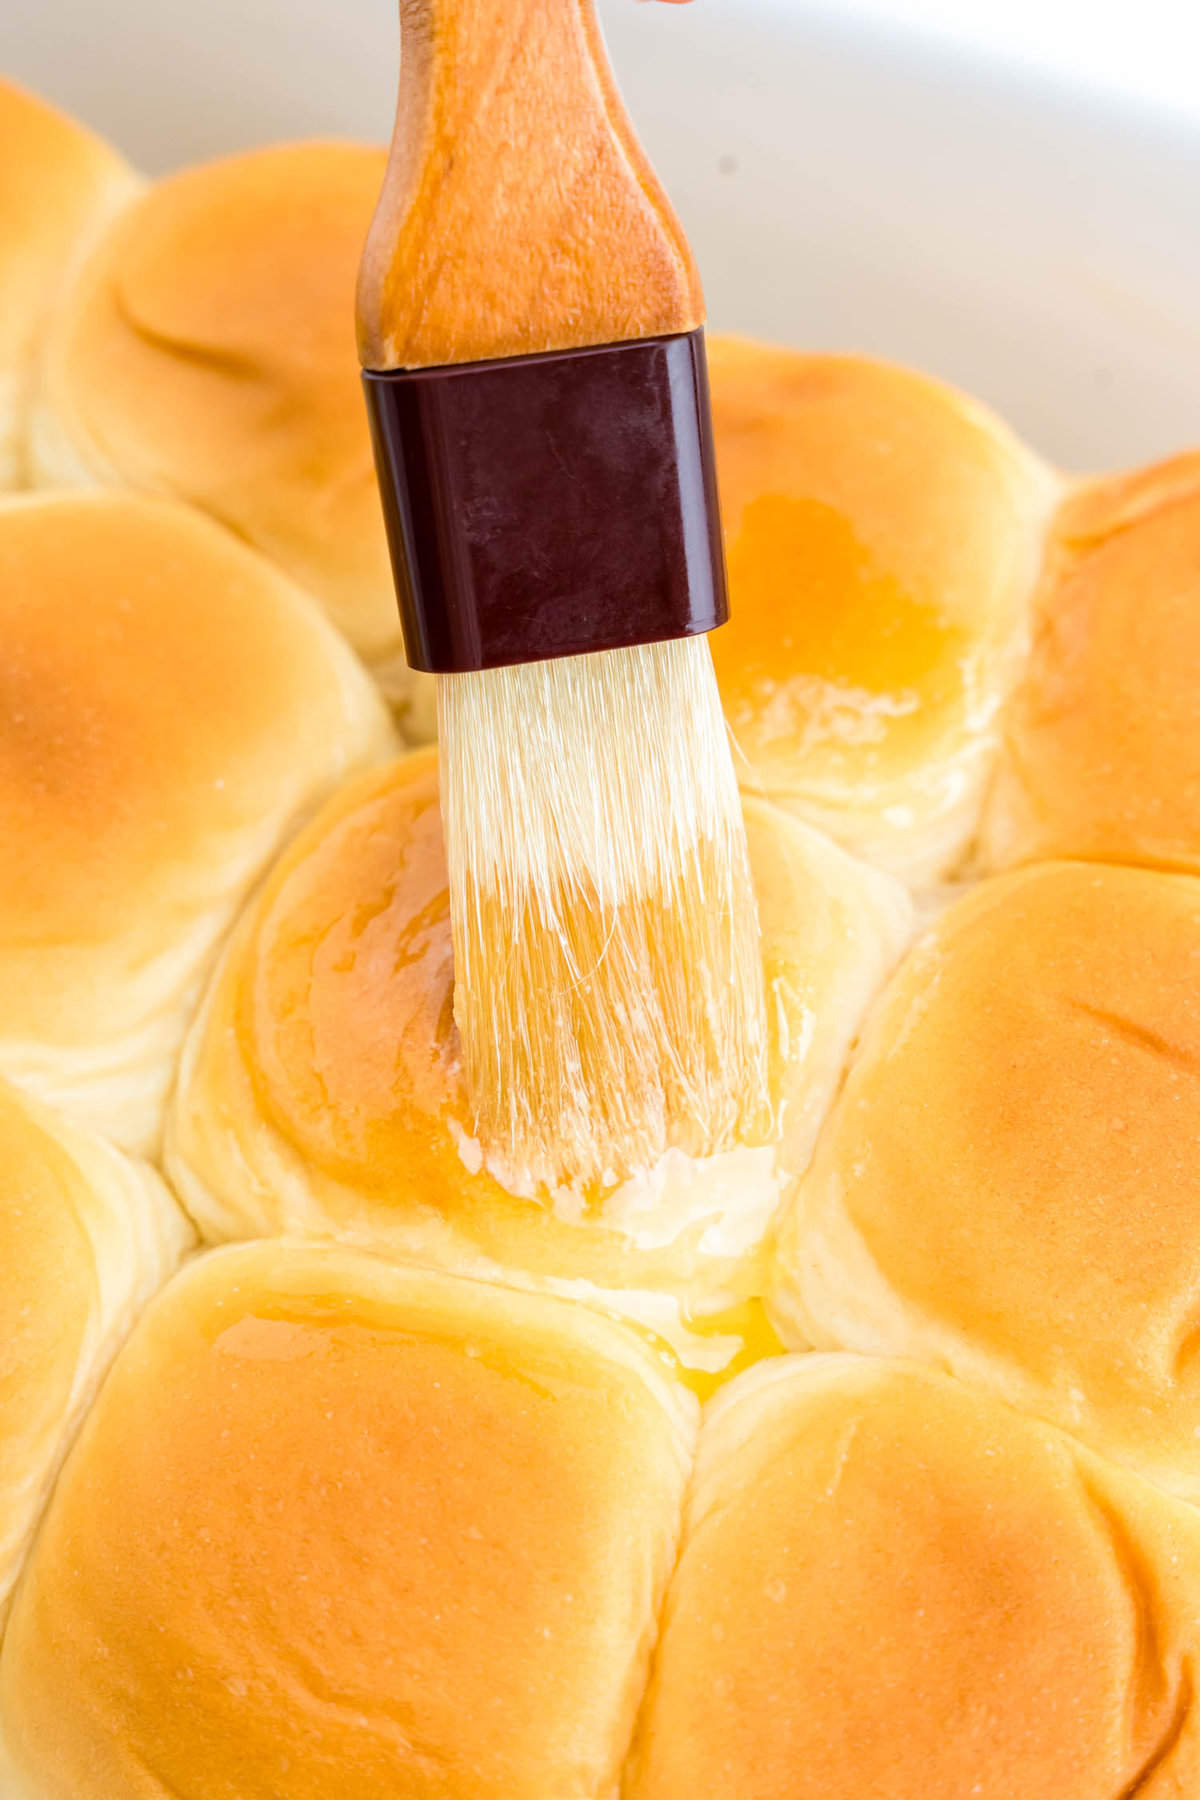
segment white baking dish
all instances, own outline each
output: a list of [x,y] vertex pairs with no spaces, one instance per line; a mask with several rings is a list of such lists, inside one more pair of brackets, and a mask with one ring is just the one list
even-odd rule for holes
[[[686,9],[601,0],[615,58],[636,117],[685,218],[702,261],[714,323],[814,346],[866,349],[911,362],[959,382],[999,407],[1036,445],[1068,466],[1096,467],[1142,460],[1200,439],[1200,126],[1089,90],[867,22],[838,22],[836,7],[795,0],[704,0]],[[102,18],[83,0],[6,0],[0,11],[0,65],[93,121],[153,170],[243,143],[308,133],[387,135],[397,50],[394,0],[112,0]]]

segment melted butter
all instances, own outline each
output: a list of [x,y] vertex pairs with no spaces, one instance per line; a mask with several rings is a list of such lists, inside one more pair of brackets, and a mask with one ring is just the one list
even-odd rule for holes
[[439,1145],[458,1162],[442,1121],[465,1113],[452,1008],[452,961],[448,900],[433,760],[411,765],[400,788],[366,799],[285,882],[263,919],[247,979],[239,992],[237,1020],[245,1058],[263,1112],[300,1153],[327,1173],[364,1191],[386,1190],[410,1175],[416,1153],[437,1170]]
[[682,1380],[701,1401],[705,1401],[729,1380],[760,1361],[785,1353],[785,1348],[772,1327],[764,1303],[759,1299],[750,1299],[714,1315],[697,1315],[684,1311],[684,1324],[701,1342],[715,1338],[728,1342],[731,1354],[718,1370],[681,1369]]
[[855,748],[923,729],[929,714],[960,696],[967,634],[941,608],[920,595],[881,565],[842,512],[812,498],[766,493],[747,504],[728,551],[733,614],[731,624],[711,639],[721,690],[734,729],[762,751],[806,749],[823,742]]
[[432,756],[410,763],[356,807],[281,877],[269,899],[234,1002],[244,1061],[263,1115],[308,1162],[382,1207],[420,1202],[451,1216],[500,1266],[524,1259],[509,1233],[519,1227],[543,1238],[540,1223],[548,1210],[560,1224],[612,1233],[613,1240],[655,1255],[690,1233],[702,1233],[705,1257],[741,1256],[758,1241],[779,1200],[772,1143],[742,1144],[693,1161],[676,1146],[628,1181],[580,1180],[544,1187],[482,1145],[470,1122],[453,1015],[453,962],[435,766]]
[[208,1333],[214,1354],[246,1365],[346,1361],[363,1366],[383,1358],[383,1379],[391,1385],[404,1379],[404,1356],[415,1357],[426,1370],[442,1364],[445,1381],[468,1364],[547,1402],[613,1385],[609,1365],[546,1333],[499,1327],[473,1332],[462,1318],[376,1300],[361,1293],[348,1294],[332,1288],[326,1291],[257,1296],[253,1309],[226,1324],[219,1314],[209,1320]]
[[[694,1310],[665,1295],[621,1295],[619,1311],[610,1306],[602,1307],[644,1340],[677,1381],[704,1403],[737,1374],[765,1359],[785,1354],[786,1348],[775,1333],[762,1300],[753,1297],[712,1312]],[[596,1292],[584,1295],[576,1290],[576,1297],[601,1306],[603,1297]]]

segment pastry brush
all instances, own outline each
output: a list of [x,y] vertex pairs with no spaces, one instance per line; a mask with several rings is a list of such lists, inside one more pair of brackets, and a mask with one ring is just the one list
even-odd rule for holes
[[402,58],[397,122],[384,187],[364,255],[357,302],[360,355],[409,662],[437,675],[442,813],[449,873],[457,1026],[478,1139],[490,1167],[518,1191],[615,1181],[677,1147],[698,1156],[762,1138],[769,1128],[764,984],[755,899],[731,754],[705,634],[727,617],[698,276],[688,245],[621,106],[590,0],[401,0]]

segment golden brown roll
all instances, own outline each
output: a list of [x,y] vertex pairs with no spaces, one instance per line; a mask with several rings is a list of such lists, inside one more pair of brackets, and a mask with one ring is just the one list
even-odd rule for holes
[[762,802],[748,802],[745,814],[760,905],[773,1036],[772,1088],[780,1119],[780,1140],[697,1161],[674,1149],[653,1169],[613,1190],[523,1193],[502,1168],[486,1165],[467,1106],[453,1021],[451,945],[435,754],[425,750],[347,787],[285,853],[239,926],[188,1046],[168,1133],[168,1166],[203,1234],[213,1241],[283,1232],[338,1237],[468,1273],[505,1275],[632,1310],[673,1342],[684,1333],[694,1365],[722,1368],[738,1347],[730,1336],[695,1341],[682,1308],[704,1316],[762,1292],[762,1240],[786,1185],[805,1162],[862,1012],[906,942],[911,908],[898,884],[855,863],[827,840]]
[[[354,291],[359,256],[383,177],[384,151],[352,144],[311,142],[256,150],[184,171],[157,184],[107,234],[74,285],[50,340],[33,435],[34,468],[40,482],[117,483],[181,497],[228,525],[324,603],[330,615],[403,702],[419,692],[400,655],[400,629],[371,454],[354,339]],[[429,717],[412,723],[432,736]]]
[[743,757],[742,783],[822,827],[856,852],[921,886],[954,869],[974,832],[996,744],[998,707],[1019,671],[1044,527],[1058,485],[1047,469],[980,405],[923,376],[859,358],[800,353],[717,337],[710,348],[715,428],[732,597],[732,622],[711,640],[726,710]]
[[1007,715],[1003,759],[987,813],[984,851],[993,868],[1035,858],[1069,855],[1200,869],[1200,740],[1197,678],[1200,673],[1200,453],[1130,475],[1088,484],[1066,501],[1055,522],[1038,600],[1032,659]]
[[723,1391],[703,1426],[681,1557],[668,1598],[653,1684],[626,1789],[627,1800],[1003,1800],[1166,1800],[1200,1792],[1200,1728],[1193,1675],[1200,1643],[1200,1516],[1088,1453],[1067,1438],[932,1372],[848,1357],[808,1357],[766,1363]]
[[0,1672],[0,1714],[13,1794],[35,1800],[350,1800],[547,1800],[550,1795],[606,1800],[615,1795],[675,1550],[695,1422],[689,1401],[638,1337],[578,1306],[390,1265],[357,1253],[260,1245],[218,1252],[195,1263],[156,1300],[119,1358],[61,1478],[10,1620]]
[[288,829],[350,769],[387,749],[391,735],[384,711],[364,672],[315,606],[265,562],[197,513],[171,503],[99,494],[13,497],[0,508],[0,1073],[137,1152],[153,1151],[182,1035],[213,954],[247,890]]
[[190,1231],[162,1182],[147,1166],[127,1158],[100,1139],[81,1132],[0,1082],[0,1624],[37,1518],[62,1455],[111,1358],[143,1306],[173,1270],[190,1241]]
[[1200,880],[1182,875],[1080,864],[1050,864],[996,879],[955,905],[902,966],[867,1027],[849,1075],[782,1232],[774,1310],[786,1341],[917,1357],[946,1367],[1067,1428],[1191,1497],[1200,1498],[1200,1360],[1197,1356],[1200,1248]]
[[111,214],[138,190],[138,178],[113,149],[66,115],[11,82],[0,78],[0,489],[20,485],[26,477],[24,442],[37,354],[72,263]]

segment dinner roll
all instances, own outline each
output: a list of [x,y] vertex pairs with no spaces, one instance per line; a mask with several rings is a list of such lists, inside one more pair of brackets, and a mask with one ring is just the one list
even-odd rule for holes
[[193,1264],[157,1299],[118,1360],[60,1481],[10,1620],[0,1672],[0,1711],[15,1795],[32,1800],[511,1800],[612,1800],[645,1678],[663,1590],[674,1558],[694,1427],[689,1400],[637,1336],[571,1304],[389,1265],[355,1252],[261,1245],[218,1252]]
[[1065,503],[1056,520],[1038,602],[1032,660],[1007,715],[1004,752],[986,820],[985,853],[993,868],[1037,857],[1071,855],[1200,869],[1200,737],[1196,686],[1200,670],[1200,453],[1137,473],[1086,485]]
[[26,478],[24,443],[36,356],[71,263],[109,215],[137,191],[137,178],[116,152],[69,117],[0,76],[0,489],[18,485]]
[[1050,864],[996,879],[953,906],[902,967],[866,1029],[842,1093],[783,1228],[775,1312],[788,1342],[915,1356],[947,1367],[1076,1432],[1189,1496],[1200,1499],[1200,1156],[1200,880],[1186,876],[1081,864]]
[[391,735],[381,704],[361,668],[311,602],[224,531],[183,506],[129,495],[11,496],[0,510],[0,1073],[129,1148],[153,1152],[182,1034],[214,950],[251,883],[290,826],[352,767],[385,751]]
[[[43,483],[118,483],[184,498],[230,527],[316,596],[403,703],[419,693],[400,652],[400,628],[368,434],[354,338],[354,295],[359,255],[384,174],[384,150],[343,143],[313,142],[255,150],[181,172],[155,185],[109,232],[76,281],[49,343],[33,438],[34,471]],[[413,724],[432,736],[428,679],[420,690],[427,716]]]
[[680,1562],[669,1593],[651,1697],[642,1718],[626,1800],[989,1800],[1165,1800],[1200,1792],[1200,1727],[1193,1676],[1200,1641],[1200,1516],[1089,1454],[1069,1439],[932,1372],[841,1356],[782,1359],[743,1376],[718,1398],[704,1423]]
[[146,1165],[132,1161],[101,1140],[78,1131],[0,1082],[0,1621],[59,1460],[109,1361],[146,1301],[167,1278],[190,1241],[190,1233],[163,1183]]
[[[762,802],[747,803],[746,819],[763,929],[779,1140],[696,1161],[674,1149],[654,1168],[612,1190],[525,1191],[474,1139],[453,1018],[451,940],[435,753],[422,750],[346,787],[287,851],[241,922],[188,1045],[168,1132],[168,1166],[202,1231],[211,1241],[284,1232],[342,1238],[463,1272],[509,1277],[631,1309],[666,1337],[679,1338],[683,1293],[697,1318],[762,1293],[762,1240],[786,1183],[803,1167],[862,1012],[905,944],[910,906],[898,884],[857,864],[827,840]],[[693,1365],[721,1368],[740,1347],[710,1324],[687,1343]]]
[[1018,671],[1046,519],[1057,487],[1049,471],[980,405],[922,376],[864,359],[799,353],[718,337],[710,345],[713,404],[732,601],[732,622],[711,638],[724,704],[740,750],[742,783],[824,828],[850,848],[920,886],[954,870],[974,832],[996,742],[998,708]]

